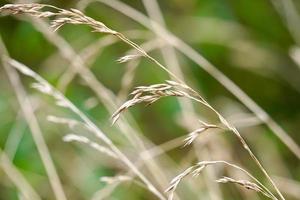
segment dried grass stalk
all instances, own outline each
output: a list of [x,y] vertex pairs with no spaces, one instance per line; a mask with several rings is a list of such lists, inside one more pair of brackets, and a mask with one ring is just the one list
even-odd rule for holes
[[[238,138],[242,145],[244,149],[248,152],[250,156],[271,183],[281,198],[281,199],[285,200],[283,196],[273,181],[264,168],[260,162],[256,157],[244,139],[236,128],[232,125],[213,107],[207,102],[196,92],[188,86],[182,83],[178,83],[174,81],[167,81],[167,84],[157,84],[148,86],[144,86],[136,87],[134,91],[130,94],[135,96],[123,104],[112,116],[113,124],[117,121],[123,111],[127,110],[128,108],[140,103],[147,103],[148,106],[163,97],[172,96],[185,97],[193,100],[202,104],[212,110],[218,117],[220,121],[224,127],[232,132]],[[193,142],[200,133],[207,129],[200,128],[189,135],[185,140],[186,144],[185,146]]]
[[[300,159],[300,147],[278,123],[273,120],[271,116],[254,101],[237,85],[229,78],[212,64],[205,58],[190,46],[159,24],[149,18],[141,12],[118,0],[97,0],[108,6],[125,15],[156,33],[158,36],[162,38],[179,51],[196,63],[199,67],[203,69],[207,72],[226,88],[250,110],[263,122],[271,129],[274,133],[286,146],[295,155]],[[272,180],[271,181],[269,176],[268,179],[276,190],[281,199],[285,199]],[[92,2],[88,2],[85,6],[86,6]],[[263,173],[268,176],[265,172]]]
[[117,159],[118,159],[118,156],[112,151],[106,147],[90,140],[89,138],[82,136],[74,134],[67,134],[67,135],[63,137],[63,141],[66,142],[77,142],[81,143],[86,144],[92,148],[112,158]]
[[[93,31],[97,32],[113,34],[114,35],[118,33],[112,30],[105,25],[101,22],[95,20],[85,15],[80,11],[76,9],[65,10],[51,5],[41,4],[7,4],[0,8],[0,12],[5,12],[11,14],[28,14],[40,18],[50,18],[55,17],[51,22],[51,27],[56,31],[64,25],[67,24],[81,24],[88,25],[93,28]],[[54,9],[54,11],[42,11],[43,8]]]
[[95,136],[101,139],[112,151],[118,158],[121,161],[130,169],[132,170],[134,174],[140,178],[146,186],[149,191],[150,191],[160,199],[165,200],[165,197],[153,185],[140,171],[127,157],[126,155],[122,153],[118,147],[114,145],[112,141],[104,134],[100,128],[99,128],[83,113],[69,100],[66,97],[53,87],[44,79],[36,73],[26,66],[12,59],[7,59],[7,63],[11,66],[15,68],[22,73],[32,78],[37,82],[33,87],[43,93],[53,97],[56,101],[57,105],[67,108],[76,114],[82,121],[88,127],[91,132],[95,134]]
[[[188,168],[171,180],[169,186],[165,191],[168,195],[168,200],[173,200],[174,193],[178,186],[181,181],[186,177],[191,175],[193,177],[198,177],[201,173],[204,168],[210,165],[223,164],[236,169],[243,172],[244,173],[258,184],[253,185],[255,184],[254,183],[252,184],[248,181],[244,181],[244,185],[245,187],[247,183],[249,187],[253,187],[253,190],[257,190],[259,189],[262,191],[258,191],[264,194],[266,196],[272,199],[277,200],[277,198],[268,190],[266,186],[265,186],[251,174],[246,170],[234,164],[229,163],[225,161],[201,161],[203,162],[198,162],[197,164],[192,166]],[[220,181],[224,179],[219,179]],[[241,183],[243,182],[238,182]]]
[[[48,18],[57,17],[51,21],[52,26],[57,30],[58,29],[65,24],[69,23],[72,24],[84,24],[92,27],[95,32],[101,32],[111,34],[116,36],[120,39],[134,48],[142,55],[146,57],[150,60],[168,73],[177,81],[185,87],[189,92],[194,94],[188,98],[190,98],[202,103],[208,107],[216,113],[219,117],[221,122],[238,137],[242,144],[249,154],[271,183],[277,192],[281,199],[285,199],[273,181],[259,161],[256,157],[252,152],[247,144],[238,131],[232,126],[211,106],[205,101],[204,101],[200,95],[181,81],[177,76],[167,69],[167,68],[145,52],[142,48],[130,40],[120,33],[110,29],[101,22],[99,22],[91,18],[86,16],[82,13],[76,9],[66,10],[58,8],[53,6],[41,4],[9,4],[0,8],[0,12],[5,11],[12,14],[26,13],[37,17],[44,18]],[[46,7],[51,8],[58,12],[46,11],[42,11],[41,9]],[[63,106],[69,106],[62,104],[65,102],[57,100],[57,104]],[[128,102],[129,105],[126,105],[123,110],[131,106],[133,102]],[[115,119],[116,121],[120,115],[117,111]],[[141,100],[138,102],[142,102],[145,100]],[[155,98],[151,101],[156,101]],[[239,93],[243,92],[238,91]]]
[[107,184],[111,184],[123,182],[129,181],[133,180],[133,177],[124,175],[117,175],[119,176],[107,177],[109,176],[104,176],[100,178],[100,181],[103,182]]
[[172,81],[166,81],[166,83],[160,84],[156,84],[148,86],[142,86],[136,87],[134,91],[130,94],[134,96],[133,97],[133,98],[127,101],[122,105],[120,107],[112,116],[112,124],[114,124],[119,118],[121,113],[131,107],[141,103],[146,103],[147,106],[152,104],[158,100],[164,97],[176,96],[177,97],[186,97],[190,98],[191,96],[190,92],[187,87],[186,85],[182,84]]
[[267,197],[271,199],[273,199],[273,197],[269,195],[269,194],[265,192],[265,190],[258,185],[254,183],[247,180],[236,180],[232,178],[223,176],[225,177],[219,178],[221,179],[216,180],[216,182],[221,183],[230,183],[237,184],[249,190],[253,190],[254,191],[262,194]]
[[[35,17],[42,18],[49,18],[50,20],[51,27],[56,31],[66,24],[86,25],[92,28],[93,32],[97,32],[109,34],[114,35],[137,50],[142,55],[148,57],[148,55],[143,49],[120,33],[107,27],[105,24],[85,15],[80,11],[76,9],[65,10],[51,5],[45,4],[38,4],[32,3],[34,4],[7,4],[0,8],[0,12],[4,12],[10,14],[28,14]],[[42,9],[50,9],[55,11],[45,11]]]
[[126,175],[118,175],[116,176],[111,177],[105,176],[102,177],[101,176],[100,181],[110,185],[118,184],[126,182],[130,182],[135,184],[141,187],[142,188],[147,189],[146,185],[138,180],[134,179],[134,177]]
[[202,125],[201,127],[188,134],[188,136],[184,139],[185,145],[184,143],[183,147],[189,146],[188,145],[192,144],[193,141],[202,133],[209,129],[218,128],[222,128],[218,126],[213,124],[208,124],[199,120]]
[[[259,161],[253,153],[248,145],[237,129],[229,123],[227,121],[224,117],[207,102],[197,93],[186,85],[181,83],[178,83],[174,81],[165,81],[168,83],[136,87],[134,91],[130,94],[134,97],[126,102],[112,115],[113,124],[117,121],[121,113],[131,107],[140,103],[146,103],[149,105],[155,102],[161,98],[170,96],[185,97],[196,101],[204,105],[210,109],[218,116],[221,123],[225,128],[214,125],[209,125],[204,123],[203,127],[196,130],[189,134],[189,136],[185,140],[185,146],[190,144],[196,139],[199,134],[203,132],[209,128],[217,128],[227,129],[234,133],[250,156],[255,162],[265,175],[274,187],[281,198],[281,199],[285,199],[275,184]],[[174,185],[173,186],[177,186],[177,182],[178,178],[173,180]],[[173,193],[171,193],[171,199],[173,198]],[[186,176],[184,171],[183,175]],[[171,187],[169,188],[175,188]],[[172,191],[172,189],[169,190]]]
[[58,124],[64,124],[66,125],[71,129],[75,128],[75,126],[79,125],[83,124],[82,123],[76,120],[67,118],[59,117],[51,115],[49,115],[48,117],[47,115],[47,120],[50,122]]

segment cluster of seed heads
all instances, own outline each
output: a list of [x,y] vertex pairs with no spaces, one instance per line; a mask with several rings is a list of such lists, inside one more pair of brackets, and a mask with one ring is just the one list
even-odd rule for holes
[[246,170],[234,164],[229,163],[225,161],[202,161],[188,168],[171,180],[169,186],[165,191],[168,195],[168,200],[173,200],[175,190],[176,190],[180,182],[187,176],[198,177],[205,168],[210,165],[223,164],[241,171],[258,183],[258,184],[251,182],[247,180],[238,180],[228,177],[223,177],[217,180],[216,181],[216,182],[221,183],[232,183],[237,184],[245,188],[262,194],[267,197],[271,199],[277,200],[277,198],[265,187]]
[[230,183],[237,184],[245,188],[245,189],[252,190],[256,192],[260,193],[269,198],[272,199],[273,197],[269,194],[261,187],[255,183],[251,182],[247,180],[238,180],[228,177],[223,177],[217,180],[216,181],[216,182],[221,183]]
[[[6,12],[10,14],[28,14],[35,17],[42,18],[50,18],[55,17],[51,21],[51,27],[56,31],[61,27],[66,24],[81,24],[88,25],[93,28],[94,32],[99,32],[113,34],[117,34],[117,32],[109,28],[104,24],[89,17],[85,15],[80,11],[76,9],[65,10],[65,9],[58,8],[54,6],[43,4],[7,4],[0,8],[0,12]],[[55,11],[43,11],[44,8],[51,9]]]
[[174,96],[179,97],[190,96],[188,92],[183,90],[186,90],[185,86],[176,82],[172,81],[166,81],[166,83],[160,84],[156,84],[148,86],[142,86],[136,87],[132,93],[131,94],[133,97],[120,106],[120,107],[112,116],[113,125],[117,120],[118,120],[122,112],[126,110],[131,107],[141,103],[146,103],[146,105],[150,105],[157,101],[158,100],[164,97]]
[[221,128],[220,129],[222,128],[218,126],[213,124],[208,124],[204,122],[200,121],[200,122],[202,125],[201,127],[188,134],[188,135],[184,140],[185,143],[183,147],[187,146],[193,143],[198,136],[202,133],[209,129],[217,128]]
[[[0,13],[17,14],[26,14],[40,18],[48,18],[52,28],[56,31],[66,24],[81,24],[86,25],[92,28],[94,32],[99,32],[114,35],[138,51],[142,55],[128,55],[123,57],[118,60],[119,63],[127,62],[140,56],[146,57],[173,76],[177,81],[181,82],[174,74],[156,60],[150,56],[139,46],[118,32],[111,29],[101,22],[95,20],[85,15],[80,11],[76,9],[67,10],[44,4],[7,4],[0,8]],[[117,121],[122,112],[135,105],[141,103],[145,103],[149,105],[155,102],[161,98],[170,96],[185,97],[195,100],[212,109],[218,116],[222,124],[224,125],[236,135],[250,155],[272,184],[281,198],[284,198],[274,183],[248,146],[237,130],[232,126],[211,106],[196,92],[186,85],[172,81],[166,81],[168,83],[137,87],[131,94],[133,98],[127,101],[112,115],[113,123]],[[105,135],[95,127],[93,123],[91,122],[77,110],[71,102],[64,98],[64,96],[54,89],[44,80],[36,74],[25,67],[17,65],[18,70],[29,76],[33,77],[37,82],[33,84],[33,87],[44,93],[54,97],[57,105],[68,108],[83,116],[82,118],[90,126],[94,127],[95,133],[101,138],[116,149]],[[209,164],[216,164],[212,162],[201,162],[196,165],[192,166],[176,177],[171,181],[170,186],[166,191],[169,192],[169,199],[173,199],[173,193],[181,180],[188,175],[198,176],[202,170]],[[278,199],[263,186],[264,185],[252,183],[248,181],[240,180],[225,177],[216,181],[222,183],[233,183],[241,185],[248,189],[263,193],[264,195],[273,199]],[[76,141],[88,144],[94,148],[109,154],[106,149],[96,145],[86,138],[72,134],[68,134],[64,139],[67,141]],[[218,128],[217,126],[205,124],[203,126],[189,134],[185,141],[185,146],[190,144],[197,138],[199,134],[210,128]],[[162,198],[159,192],[152,188],[147,179],[139,173],[131,163],[125,158],[121,152],[116,151],[120,157],[132,168],[136,171],[136,174],[140,176],[149,186],[150,190]],[[74,122],[67,122],[70,126],[74,126]]]

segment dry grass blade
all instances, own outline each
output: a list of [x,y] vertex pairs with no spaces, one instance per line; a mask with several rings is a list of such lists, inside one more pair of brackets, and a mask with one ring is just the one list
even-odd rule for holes
[[[238,86],[200,54],[195,50],[183,41],[170,32],[162,26],[154,21],[150,19],[142,13],[126,4],[118,0],[96,0],[118,11],[128,17],[148,28],[149,30],[153,30],[158,36],[162,38],[179,51],[195,62],[200,67],[206,71],[227,89],[259,118],[263,122],[271,129],[274,133],[286,146],[295,155],[300,159],[300,148],[298,144],[290,137],[280,125],[273,120],[269,114],[265,111],[255,102]],[[281,197],[281,199],[285,199],[284,198],[274,183],[268,178]],[[90,2],[86,0],[82,0],[81,3],[89,4]]]
[[118,159],[117,155],[109,149],[107,147],[100,145],[97,143],[92,141],[86,137],[74,134],[67,134],[67,135],[63,137],[63,141],[66,142],[77,142],[81,143],[86,144],[92,148],[106,155],[115,159]]
[[56,101],[57,105],[65,107],[69,109],[81,118],[81,119],[96,137],[100,138],[106,145],[110,147],[110,148],[127,167],[133,171],[135,175],[139,177],[145,184],[148,190],[150,191],[160,199],[164,200],[165,198],[153,185],[139,170],[127,157],[126,155],[121,152],[117,146],[115,146],[109,138],[83,113],[70,101],[62,94],[53,87],[44,79],[36,73],[26,66],[12,59],[8,59],[8,63],[15,68],[25,75],[26,75],[32,78],[36,81],[35,88],[41,92],[53,97]]
[[203,125],[199,128],[188,134],[188,135],[184,140],[185,144],[182,146],[184,147],[189,145],[192,144],[195,139],[202,133],[209,129],[218,128],[222,128],[218,126],[213,124],[208,124],[200,121],[202,124]]
[[[256,182],[257,188],[260,188],[263,193],[269,197],[275,200],[277,200],[277,198],[258,180],[251,174],[246,170],[234,164],[229,163],[225,161],[201,161],[203,162],[198,162],[197,164],[190,167],[181,173],[171,180],[169,187],[164,191],[168,193],[168,198],[169,200],[173,200],[173,196],[176,189],[181,181],[186,177],[191,175],[192,177],[196,177],[200,175],[200,174],[204,168],[211,165],[222,164],[232,167],[244,173],[249,177]],[[250,188],[250,183],[249,186]]]
[[134,177],[126,175],[119,175],[111,177],[105,176],[101,177],[100,180],[100,181],[105,183],[109,185],[121,184],[122,183],[126,182],[130,182],[135,184],[141,187],[142,188],[147,189],[147,187],[141,182],[135,179],[134,178]]
[[120,175],[118,176],[111,177],[105,176],[101,177],[100,180],[100,181],[105,183],[107,184],[111,184],[119,182],[130,181],[134,178],[130,176]]
[[48,117],[47,115],[47,120],[53,123],[60,124],[65,124],[71,129],[72,129],[76,126],[82,124],[82,123],[76,120],[67,118],[60,117],[49,115]]
[[[0,8],[1,13],[2,12],[4,11],[9,12],[13,14],[18,14],[23,13],[25,12],[30,14],[36,16],[40,17],[41,16],[41,12],[38,11],[44,7],[44,5],[40,4],[7,4]],[[52,16],[52,13],[50,12],[46,14],[48,15],[46,16]]]
[[[70,129],[75,130],[75,128],[81,127],[86,128],[84,129],[91,132],[94,130],[91,130],[90,126],[89,126],[85,123],[84,122],[69,118],[61,117],[51,115],[47,116],[47,118],[48,121],[53,123],[67,125]],[[62,105],[58,104],[59,105],[61,106]],[[65,102],[64,104],[66,104]]]
[[142,86],[136,87],[134,91],[130,94],[134,96],[133,97],[133,98],[127,101],[122,105],[120,107],[112,116],[113,125],[119,118],[121,113],[133,106],[141,103],[145,103],[148,105],[150,105],[160,99],[164,97],[174,96],[179,97],[190,97],[191,95],[189,94],[185,85],[177,83],[173,81],[166,81],[166,83],[160,84],[156,84],[148,86]]
[[[104,23],[97,21],[92,18],[85,15],[80,11],[76,9],[65,10],[51,5],[45,4],[7,4],[0,8],[0,12],[5,12],[11,14],[28,14],[35,17],[42,18],[53,18],[50,23],[52,28],[56,31],[66,24],[86,25],[92,28],[94,33],[95,32],[105,33],[109,34],[114,35],[123,41],[137,50],[142,55],[150,58],[146,52],[136,44],[127,38],[122,34],[107,27]],[[56,12],[52,11],[43,11],[44,8],[48,8],[56,10]]]
[[[85,67],[85,63],[80,58],[77,63],[74,60],[77,56],[73,48],[60,36],[49,28],[46,23],[41,20],[32,20],[33,25],[40,31],[42,32],[48,41],[58,48],[62,56],[71,63],[71,67],[76,73],[80,72],[79,75],[87,84],[88,87],[90,87],[109,112],[112,115],[117,107],[118,106],[114,103],[117,98],[111,91],[98,81],[96,77],[90,70]],[[140,138],[141,136],[135,127],[130,124],[134,121],[131,115],[127,115],[127,119],[123,119],[119,121],[117,127],[122,134],[128,139],[132,145],[138,149],[138,152],[143,151],[146,149],[143,143],[144,141]],[[154,160],[149,160],[145,159],[143,160],[148,163],[144,167],[148,168],[159,187],[164,188],[168,183],[166,175],[161,168],[158,163]],[[145,137],[142,138],[146,139]]]
[[[115,35],[120,39],[134,48],[140,53],[171,75],[174,79],[182,84],[187,90],[194,94],[188,98],[190,98],[202,103],[213,110],[219,117],[221,122],[238,136],[243,146],[248,152],[251,157],[262,171],[275,188],[279,196],[284,199],[281,193],[275,184],[261,164],[252,152],[247,144],[238,131],[227,122],[215,109],[202,99],[200,95],[191,88],[186,85],[174,74],[152,57],[147,54],[143,49],[120,33],[117,32],[110,29],[102,23],[94,20],[84,15],[84,14],[77,10],[72,9],[69,11],[46,5],[39,5],[36,7],[27,5],[22,7],[23,4],[17,4],[16,6],[8,5],[2,7],[0,11],[7,11],[13,14],[22,13],[27,13],[37,17],[57,17],[50,23],[57,29],[67,23],[76,24],[85,24],[93,28],[97,32],[101,32]],[[196,62],[204,67],[208,72],[225,86],[243,102],[264,121],[277,133],[282,133],[281,136],[285,134],[283,130],[259,107],[245,94],[225,76],[207,61],[188,46],[180,40],[170,34],[158,25],[154,24],[155,30],[163,36],[167,36],[167,41],[173,44],[177,47],[181,47],[180,51],[181,51],[190,57]],[[138,102],[127,102],[129,105],[124,105],[119,111],[115,113],[115,120],[117,120],[121,111],[130,107],[137,103],[144,102],[152,103],[159,99],[152,94],[139,100],[136,95],[134,100]],[[44,12],[40,11],[43,7],[47,7],[58,10],[58,12]],[[290,143],[293,148],[291,149],[297,149],[297,145],[289,140],[286,143]],[[57,99],[57,104],[63,106],[69,106],[64,104],[64,102]],[[143,16],[138,13],[139,18]],[[128,7],[124,9],[128,11]],[[137,13],[133,9],[133,13]],[[167,95],[170,96],[177,96],[175,95]],[[112,2],[118,2],[117,0]],[[43,88],[39,86],[39,88],[45,89]],[[289,139],[288,136],[284,136]],[[265,121],[269,118],[267,122]]]
[[[55,31],[62,27],[63,25],[68,24],[81,24],[88,25],[93,28],[93,31],[98,32],[113,34],[117,34],[117,32],[110,29],[101,22],[95,20],[91,18],[86,16],[80,11],[76,9],[72,9],[68,10],[61,9],[54,6],[43,4],[7,4],[0,8],[0,12],[5,12],[13,14],[27,14],[40,18],[45,18],[56,17],[51,22],[51,26]],[[58,12],[49,11],[45,11],[41,10],[44,8],[51,8],[56,10]]]
[[[163,97],[172,96],[185,97],[191,99],[204,105],[213,111],[218,117],[220,121],[225,127],[227,129],[234,133],[241,143],[244,149],[245,149],[256,164],[265,175],[275,189],[278,194],[283,200],[285,199],[279,190],[274,182],[269,175],[260,162],[254,154],[244,139],[236,128],[229,123],[227,121],[218,111],[207,102],[196,92],[192,89],[186,85],[182,83],[178,83],[174,81],[167,81],[166,80],[167,84],[158,84],[147,86],[143,86],[137,87],[131,94],[135,96],[123,104],[112,116],[113,124],[119,119],[121,113],[130,107],[140,103],[147,103],[147,105],[151,104]],[[191,142],[195,139],[198,134],[199,136],[199,130],[197,135],[197,131],[188,137],[187,142]],[[203,132],[202,128],[200,132]]]
[[[177,76],[182,80],[186,82],[184,74],[180,66],[180,63],[175,50],[171,45],[167,45],[161,48],[162,57],[163,57],[168,68],[172,70],[175,74]],[[191,101],[190,100],[181,98],[182,99],[178,99],[179,104],[181,108],[181,119],[185,127],[190,131],[194,129],[193,121],[198,118],[195,110]],[[166,26],[163,15],[157,0],[147,1],[149,0],[142,0],[145,8],[151,20],[155,21],[165,28]],[[205,179],[210,199],[213,200],[221,200],[222,196],[221,192],[217,184],[212,183],[212,182],[208,180],[215,178],[214,171],[210,170],[206,173],[207,177]],[[201,154],[205,154],[205,148],[203,148]],[[195,149],[199,148],[197,144],[194,145]],[[198,155],[201,152],[197,151]],[[196,134],[196,136],[200,134]]]
[[[264,122],[299,159],[300,157],[300,148],[288,134],[258,105],[243,91],[226,76],[201,55],[193,49],[188,45],[165,29],[157,23],[149,19],[144,15],[138,11],[123,3],[117,0],[97,0],[115,9],[129,17],[137,21],[145,26],[150,29],[155,31],[156,34],[163,38],[196,63],[206,71],[223,85],[235,96],[242,102],[252,111],[256,114],[258,118]],[[251,157],[262,171],[267,178],[275,189],[281,199],[285,199],[278,188],[274,182],[263,167],[259,161],[252,152],[249,147],[244,140],[237,131],[233,128],[229,126],[228,128],[234,132],[239,138],[244,147],[248,152]],[[149,55],[145,54],[145,56],[167,72],[173,77],[180,82],[182,82],[178,77],[167,69],[156,60]],[[224,122],[223,117],[220,117],[220,120]],[[190,88],[191,92],[193,90]]]
[[249,190],[253,190],[254,191],[262,194],[267,197],[271,199],[273,199],[273,197],[271,196],[262,189],[261,187],[254,183],[247,180],[236,180],[232,178],[228,177],[224,177],[222,178],[221,178],[217,180],[215,180],[219,183],[232,183],[237,184]]
[[[126,69],[121,81],[121,88],[119,91],[117,96],[119,100],[119,102],[123,102],[126,98],[130,90],[133,83],[135,77],[135,73],[140,63],[141,59],[138,58],[141,56],[139,56],[129,62],[127,62],[125,67]],[[164,45],[166,43],[164,43],[159,39],[155,38],[156,39],[149,40],[139,46],[142,46],[140,47],[146,51],[144,52],[149,52],[154,50]],[[131,49],[124,54],[128,55],[136,55],[136,49]]]
[[181,181],[184,178],[192,173],[194,169],[194,167],[191,167],[187,169],[183,172],[171,180],[170,185],[170,186],[164,191],[168,193],[168,200],[172,200],[174,195],[174,193],[178,185]]
[[[15,69],[11,68],[9,62],[10,58],[2,41],[0,37],[0,48],[1,60],[4,67],[5,71],[14,90],[22,112],[27,123],[29,127],[36,146],[46,172],[50,182],[50,184],[55,195],[56,199],[65,200],[67,199],[62,185],[51,156],[38,121],[34,112],[34,107],[33,109],[32,103],[27,94],[22,84],[18,74]],[[30,76],[35,74],[29,69],[24,68],[22,72]]]

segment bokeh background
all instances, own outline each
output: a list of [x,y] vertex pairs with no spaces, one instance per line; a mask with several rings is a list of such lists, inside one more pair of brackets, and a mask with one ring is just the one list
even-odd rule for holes
[[[168,30],[190,45],[233,81],[282,126],[296,143],[300,145],[300,14],[300,2],[295,0],[171,0],[158,1]],[[176,98],[167,98],[147,107],[140,105],[128,110],[134,117],[128,121],[134,127],[138,127],[139,135],[149,149],[160,144],[165,151],[155,157],[168,181],[189,166],[201,160],[227,160],[245,167],[265,183],[267,182],[245,152],[236,138],[229,133],[211,132],[200,137],[194,147],[180,148],[183,143],[178,142],[170,146],[164,144],[189,133],[188,123],[197,126],[197,122],[184,120],[182,115],[183,111]],[[245,107],[218,82],[194,63],[180,53],[176,52],[179,63],[187,83],[199,92],[209,102],[238,128],[267,170],[273,177],[287,199],[300,199],[300,168],[299,161],[280,140]],[[68,133],[87,134],[86,130],[78,128],[71,130],[66,126],[52,123],[46,120],[48,115],[62,116],[77,119],[74,114],[55,105],[52,99],[31,89],[32,79],[21,76],[22,82],[32,101],[45,139],[67,195],[68,199],[92,199],[101,190],[109,188],[110,184],[100,182],[100,177],[126,173],[126,169],[121,162],[113,160],[82,144],[63,142],[62,137]],[[160,83],[170,79],[166,73],[145,59],[141,59],[134,68],[130,63],[119,64],[116,60],[130,50],[129,46],[117,41],[107,47],[100,43],[97,49],[97,42],[106,37],[104,34],[94,33],[86,26],[67,25],[55,33],[77,53],[92,53],[86,64],[97,78],[108,90],[117,96],[114,103],[120,106],[134,86]],[[0,68],[0,146],[10,157],[13,163],[43,199],[55,199],[44,168],[28,127],[21,112],[20,107],[3,67]],[[27,16],[0,16],[0,33],[11,57],[27,65],[59,89],[62,78],[72,63],[62,55],[57,46],[47,39],[38,22]],[[88,1],[41,1],[42,2],[64,8],[85,8],[84,13],[133,38],[136,43],[152,45],[150,54],[165,64],[159,45],[164,45],[163,41],[158,41],[155,34],[130,18],[96,0]],[[111,126],[110,114],[104,104],[77,74],[62,92],[88,116],[134,161],[142,155],[115,126]],[[210,177],[232,174],[241,175],[219,166],[210,168],[208,174],[195,179],[186,179],[177,191],[181,199],[264,199],[265,197],[232,185],[216,185]],[[156,199],[151,193],[131,181],[118,184],[105,199]],[[24,199],[1,168],[0,168],[0,199]],[[193,105],[199,118],[206,122],[217,123],[217,118],[213,113],[199,105]],[[122,0],[122,2],[147,15],[147,11],[141,0]],[[131,69],[133,74],[132,85],[124,87],[124,77]],[[152,180],[151,174],[142,166],[142,171]],[[0,0],[0,6],[10,2]],[[94,45],[94,49],[85,49]],[[159,185],[154,179],[154,185]]]

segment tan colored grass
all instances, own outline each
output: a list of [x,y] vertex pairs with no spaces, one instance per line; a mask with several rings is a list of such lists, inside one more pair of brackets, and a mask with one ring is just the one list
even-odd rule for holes
[[160,199],[162,200],[166,199],[139,170],[119,149],[118,147],[114,145],[110,139],[84,114],[71,102],[45,80],[40,76],[26,66],[12,59],[8,59],[7,61],[10,66],[13,67],[23,74],[32,78],[36,81],[33,87],[43,93],[53,97],[57,105],[63,107],[70,109],[74,113],[79,116],[83,123],[85,123],[88,128],[94,133],[96,137],[100,138],[111,150],[128,168],[132,170],[134,174],[140,178],[144,183],[148,189],[150,191]]
[[[101,22],[98,22],[86,16],[78,10],[72,9],[69,11],[47,5],[35,4],[28,5],[20,4],[16,5],[7,5],[0,8],[0,11],[7,11],[13,14],[26,13],[36,17],[57,17],[51,21],[52,27],[56,30],[65,24],[69,23],[74,24],[84,24],[92,27],[94,31],[99,32],[106,33],[114,35],[137,50],[142,56],[146,57],[154,63],[170,74],[173,78],[180,83],[173,82],[189,91],[183,94],[175,93],[172,91],[169,93],[163,90],[163,93],[152,93],[148,96],[141,96],[143,92],[130,101],[126,102],[126,104],[121,107],[119,112],[117,111],[115,116],[119,117],[118,113],[134,105],[141,102],[145,102],[152,103],[154,102],[163,96],[174,96],[181,95],[185,96],[188,94],[188,98],[195,100],[203,104],[209,108],[216,113],[219,118],[221,123],[238,137],[242,144],[249,154],[271,183],[277,192],[281,199],[285,199],[284,198],[281,193],[272,180],[266,171],[258,160],[252,152],[247,144],[238,131],[230,124],[209,104],[195,91],[184,83],[184,82],[155,59],[146,53],[143,49],[120,33],[110,29]],[[38,83],[35,87],[45,93],[46,93],[49,88],[45,87],[45,85]],[[66,102],[56,97],[57,104],[61,106],[70,107]],[[45,7],[49,7],[58,10],[58,12],[40,11]],[[190,49],[186,48],[187,52],[191,52]],[[220,78],[224,75],[218,74]],[[147,88],[140,88],[144,90],[147,90]],[[127,56],[125,60],[129,60]],[[224,86],[229,82],[225,82]],[[243,94],[240,90],[239,94]],[[191,95],[188,93],[193,93]]]
[[186,85],[179,84],[173,81],[166,81],[166,83],[160,84],[156,84],[148,86],[142,86],[136,87],[134,91],[130,93],[133,95],[133,98],[127,101],[122,105],[120,107],[112,116],[113,125],[119,118],[121,113],[131,107],[141,103],[146,103],[147,106],[152,104],[158,100],[164,97],[177,96],[177,97],[190,96],[185,90],[188,89],[184,86]]
[[110,157],[114,159],[118,159],[118,156],[112,151],[108,148],[93,141],[92,141],[88,138],[84,136],[79,135],[70,133],[71,134],[68,134],[63,137],[63,141],[66,142],[77,142],[85,144],[89,146],[97,151]]
[[[198,118],[195,110],[191,100],[183,98],[177,98],[181,109],[180,123],[190,131],[193,130],[187,137],[184,141],[186,142],[185,145],[189,142],[193,142],[192,140],[196,139],[199,135],[200,131],[194,131],[195,126],[195,122],[196,122]],[[173,71],[175,75],[185,82],[186,82],[185,76],[181,68],[179,60],[177,56],[175,48],[170,45],[165,45],[160,48],[163,57],[167,67]],[[159,24],[164,28],[166,27],[166,23],[165,23],[163,15],[157,0],[150,1],[146,0],[142,0],[142,1],[150,19],[155,21]],[[204,174],[208,176],[204,180],[207,186],[209,197],[213,200],[221,200],[222,196],[221,191],[217,184],[212,183],[210,180],[215,178],[215,174],[213,170],[208,171]],[[201,146],[201,155],[206,154],[206,147]],[[193,145],[196,151],[199,147],[199,142]],[[152,27],[155,28],[155,24],[153,24]],[[196,155],[199,157],[200,152]],[[172,144],[171,142],[167,144]]]
[[[167,81],[167,84],[158,84],[147,86],[142,86],[138,87],[130,94],[134,95],[133,98],[127,101],[112,115],[113,123],[119,118],[121,113],[125,110],[131,107],[140,103],[147,103],[147,105],[151,104],[164,97],[172,96],[183,97],[191,99],[204,105],[213,111],[219,118],[221,123],[226,129],[230,131],[238,138],[242,145],[244,149],[248,152],[250,156],[256,164],[265,175],[270,182],[273,186],[281,198],[281,199],[285,199],[273,181],[259,161],[253,153],[248,145],[237,129],[232,125],[216,110],[197,93],[189,87],[184,84],[173,81]],[[192,136],[188,138],[188,141],[193,141],[197,135],[197,131],[193,132]],[[203,131],[206,129],[197,129],[199,130]]]
[[[290,151],[300,159],[300,147],[279,124],[275,122],[269,114],[265,111],[257,104],[237,85],[200,54],[190,46],[170,32],[165,28],[156,22],[150,19],[146,16],[137,10],[122,2],[118,0],[94,0],[104,4],[114,9],[151,30],[164,40],[193,61],[200,67],[210,74],[214,78],[221,84],[238,99],[250,110],[263,122],[270,128],[273,132],[286,146]],[[86,0],[81,0],[80,4],[87,6],[92,1]]]
[[[1,39],[0,40],[0,46],[1,60],[4,67],[5,71],[14,90],[22,112],[25,119],[31,131],[31,133],[46,172],[56,199],[65,200],[67,199],[61,182],[55,166],[51,156],[47,145],[37,119],[35,115],[32,103],[29,98],[20,80],[19,76],[15,70],[15,69],[11,68],[8,63],[10,59],[5,47]],[[35,74],[28,69],[24,68],[22,72],[30,76]],[[31,6],[28,5],[27,8],[31,9]]]
[[[71,66],[86,83],[89,88],[94,92],[97,97],[103,104],[110,114],[114,114],[113,113],[118,106],[114,103],[117,98],[113,93],[100,82],[99,82],[94,74],[90,70],[85,67],[85,63],[82,59],[78,59],[78,62],[74,62],[74,58],[80,58],[75,52],[71,46],[61,37],[50,29],[45,22],[37,19],[32,19],[31,22],[41,33],[43,33],[47,40],[57,47],[62,56],[71,63]],[[134,119],[130,115],[126,115],[126,119],[119,120],[116,125],[119,130],[129,141],[137,150],[137,152],[145,152],[146,148],[144,145],[144,142],[151,143],[147,138],[140,134],[137,123],[134,123]],[[156,160],[152,159],[144,159],[144,157],[141,157],[145,163],[144,167],[145,166],[149,171],[156,182],[161,188],[162,191],[168,183],[167,175],[161,168],[159,164]],[[164,155],[165,159],[168,157]]]
[[266,186],[265,186],[251,174],[246,170],[234,164],[224,161],[202,161],[188,168],[171,180],[169,187],[164,191],[168,193],[168,199],[171,200],[173,199],[173,194],[176,189],[181,181],[188,176],[197,177],[198,177],[207,166],[221,164],[234,168],[244,173],[250,178],[256,182],[257,183],[252,183],[249,181],[237,181],[234,179],[219,179],[218,182],[229,182],[229,181],[237,183],[242,184],[248,189],[250,188],[258,192],[262,193],[266,196],[272,199],[277,200],[277,198],[268,190]]
[[188,135],[184,140],[185,143],[183,147],[187,146],[193,143],[194,140],[202,133],[208,130],[209,129],[216,129],[214,128],[222,129],[222,128],[216,125],[212,124],[208,124],[204,122],[199,120],[201,124],[201,127],[188,134]]
[[238,180],[228,177],[225,176],[217,180],[216,181],[216,182],[221,183],[230,183],[237,184],[245,188],[246,189],[254,191],[258,193],[260,193],[267,197],[271,199],[274,199],[271,195],[266,192],[265,190],[255,183],[251,182],[247,180]]

